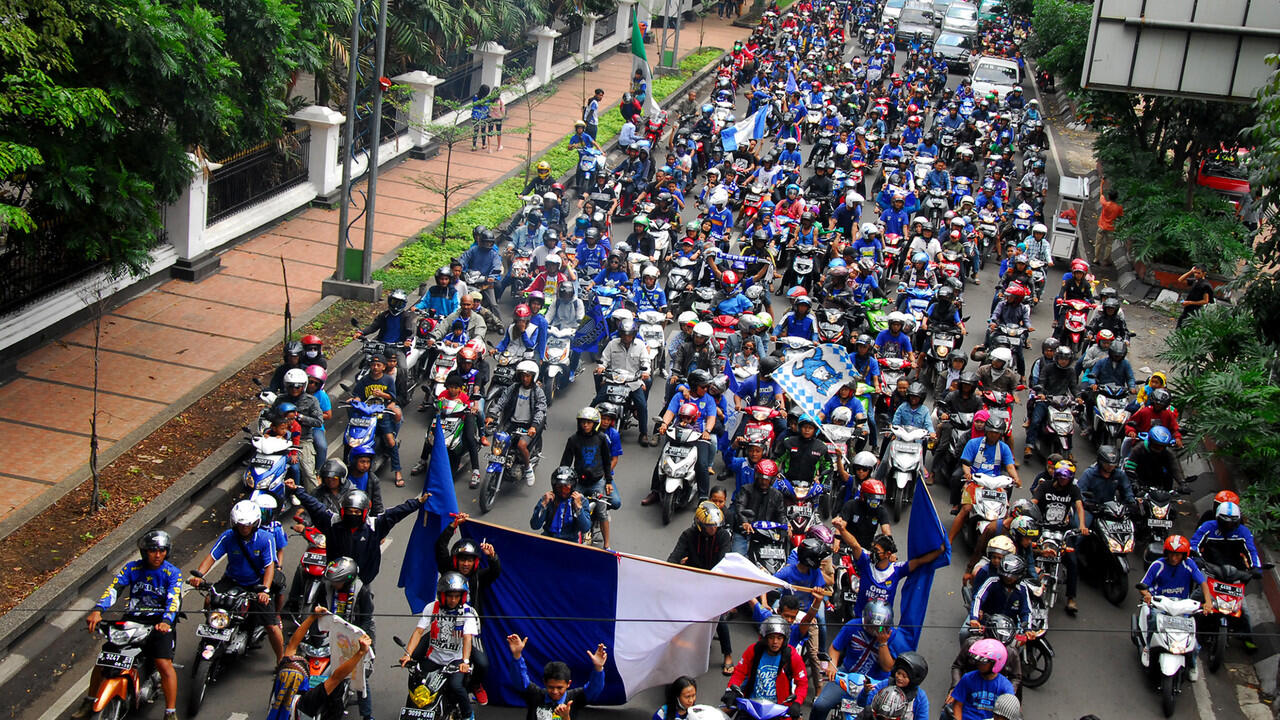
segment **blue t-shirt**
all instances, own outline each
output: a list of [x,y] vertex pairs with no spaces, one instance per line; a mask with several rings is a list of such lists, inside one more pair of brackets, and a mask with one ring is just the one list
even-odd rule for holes
[[997,674],[993,680],[984,679],[980,672],[975,670],[965,674],[950,693],[952,697],[963,704],[962,720],[983,720],[991,717],[996,698],[1002,694],[1015,694],[1015,688],[1005,675]]
[[876,600],[883,601],[893,608],[899,583],[908,576],[908,563],[904,561],[893,563],[886,569],[882,570],[876,567],[871,561],[870,551],[865,551],[854,561],[859,579],[859,587],[853,610],[855,616],[860,618],[862,610],[869,601]]
[[[820,568],[812,568],[807,572],[800,572],[797,562],[789,562],[774,574],[774,577],[794,586],[809,587],[825,587],[825,579]],[[782,588],[781,593],[785,595],[794,592],[789,588]]]
[[999,441],[996,446],[986,444],[985,437],[970,439],[966,444],[962,454],[962,460],[971,463],[973,474],[1001,475],[1004,468],[1014,463],[1013,454],[1009,447],[1004,441]]
[[829,419],[833,411],[839,407],[848,407],[851,411],[854,418],[860,415],[866,415],[866,410],[862,403],[857,396],[851,394],[848,400],[841,400],[838,394],[828,400],[824,406],[822,411],[824,416]]
[[239,539],[234,528],[223,531],[209,553],[216,560],[226,555],[227,561],[226,576],[241,586],[251,586],[259,584],[268,565],[273,564],[278,553],[272,533],[259,528],[249,539]]
[[709,393],[705,393],[701,398],[694,396],[686,400],[681,392],[677,390],[666,410],[674,414],[678,413],[679,407],[686,402],[698,405],[700,416],[695,426],[701,431],[705,431],[707,417],[715,417],[717,405],[716,400]]
[[761,657],[757,667],[755,684],[751,691],[750,699],[765,699],[776,702],[777,694],[776,688],[781,660],[781,653],[775,654],[766,653]]
[[1192,558],[1187,557],[1176,566],[1168,565],[1163,558],[1157,559],[1148,569],[1142,580],[1152,594],[1184,599],[1188,598],[1193,590],[1207,579]]
[[[731,388],[738,397],[756,406],[773,407],[776,403],[777,399],[783,392],[777,382],[771,379],[762,382],[759,375],[753,375],[738,384],[736,388]],[[729,375],[732,381],[735,376]]]
[[881,331],[876,338],[876,344],[882,351],[882,353],[888,356],[898,356],[900,357],[912,352],[912,345],[909,336],[904,332],[900,332],[895,335],[890,330],[886,329]]
[[[318,389],[313,395],[316,399],[322,413],[332,411],[332,402],[326,391],[322,389]],[[324,427],[323,423],[316,429],[323,431]]]
[[620,434],[616,427],[611,427],[604,431],[605,437],[609,440],[610,446],[610,457],[619,457],[623,455],[623,449]]

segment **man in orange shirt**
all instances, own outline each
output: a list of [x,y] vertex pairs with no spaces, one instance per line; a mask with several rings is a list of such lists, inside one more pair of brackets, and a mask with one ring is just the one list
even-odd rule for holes
[[1117,194],[1116,189],[1105,189],[1100,200],[1101,206],[1094,248],[1094,264],[1109,267],[1114,265],[1111,258],[1114,241],[1115,220],[1122,216],[1124,211],[1122,206],[1116,202]]

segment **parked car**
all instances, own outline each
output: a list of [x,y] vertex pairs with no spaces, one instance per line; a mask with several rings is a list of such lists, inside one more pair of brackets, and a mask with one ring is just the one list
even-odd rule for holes
[[916,2],[912,2],[901,12],[895,31],[895,42],[901,44],[910,40],[918,34],[922,38],[932,41],[937,33],[932,8],[926,4],[922,7]]
[[948,8],[942,22],[942,31],[964,34],[976,35],[978,27],[978,12],[976,6],[962,0],[956,0]]
[[973,35],[944,31],[937,38],[934,45],[935,54],[947,63],[950,72],[967,74],[971,71],[973,51],[976,45],[976,39]]
[[1002,101],[1012,90],[1013,86],[1022,83],[1021,69],[1016,61],[995,56],[981,55],[974,61],[971,78],[975,96],[982,97],[993,91]]
[[880,22],[882,26],[888,20],[895,20],[900,17],[903,9],[906,4],[906,0],[886,0],[884,7],[882,8]]

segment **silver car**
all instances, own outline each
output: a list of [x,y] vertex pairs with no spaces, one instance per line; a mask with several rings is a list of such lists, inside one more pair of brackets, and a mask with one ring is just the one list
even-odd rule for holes
[[962,34],[975,35],[978,29],[977,8],[968,2],[958,0],[950,5],[943,19],[942,26],[942,31]]
[[948,32],[942,32],[935,42],[934,49],[936,56],[947,62],[950,71],[956,73],[962,73],[967,75],[970,71],[974,56],[975,38],[971,35]]
[[932,0],[935,25],[940,27],[943,19],[953,0]]
[[886,20],[897,20],[901,14],[907,0],[886,0],[885,4],[882,10],[880,22],[882,26]]
[[932,41],[936,32],[932,10],[917,7],[913,4],[905,8],[899,18],[895,32],[895,41],[899,43],[908,42],[918,34],[922,38]]

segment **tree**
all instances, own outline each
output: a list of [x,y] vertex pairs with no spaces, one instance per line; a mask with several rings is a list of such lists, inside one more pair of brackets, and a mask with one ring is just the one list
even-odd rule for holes
[[1079,90],[1087,46],[1093,6],[1068,0],[1035,0],[1032,15],[1034,34],[1032,41],[1024,50],[1027,54],[1035,57],[1038,67],[1055,75],[1058,85],[1069,91]]
[[[534,110],[554,96],[557,90],[558,81],[553,80],[523,94],[520,101],[524,109],[527,121],[523,127],[508,128],[509,132],[524,132],[526,136],[526,149],[523,155],[524,162],[523,177],[527,185],[533,166],[534,151],[533,146]],[[495,96],[505,90],[523,90],[533,75],[533,68],[525,68],[514,75],[504,87],[494,91]],[[584,65],[586,61],[583,55],[575,55]],[[585,78],[588,73],[582,72],[578,73]]]
[[[437,232],[441,246],[446,243],[448,235],[448,221],[453,198],[459,193],[481,182],[481,179],[454,180],[451,176],[452,158],[455,146],[470,139],[473,131],[469,123],[458,124],[440,123],[423,123],[417,126],[428,134],[445,149],[445,167],[443,175],[439,177],[428,174],[421,175],[414,179],[415,184],[433,193],[439,194],[442,199],[442,218]],[[449,114],[460,110],[469,109],[470,103],[460,103],[438,98],[434,101],[446,107]]]

